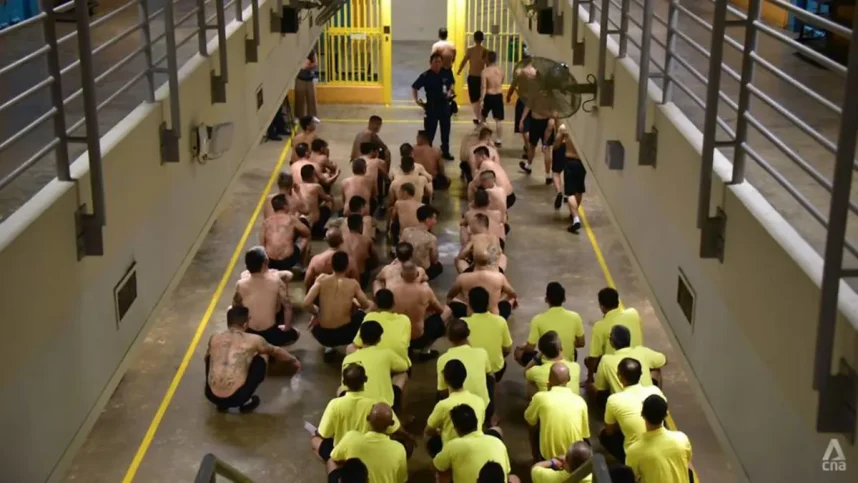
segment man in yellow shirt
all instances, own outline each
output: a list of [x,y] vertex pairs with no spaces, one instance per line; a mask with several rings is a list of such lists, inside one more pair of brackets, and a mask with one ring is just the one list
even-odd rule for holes
[[355,351],[345,357],[342,366],[344,371],[353,363],[364,367],[367,379],[364,391],[364,396],[392,405],[397,412],[402,415],[402,392],[407,380],[405,372],[408,368],[407,361],[390,349],[382,346],[384,338],[384,330],[379,322],[373,321],[366,321],[361,325],[358,336],[362,339],[362,348]]
[[374,483],[405,483],[408,479],[407,457],[405,448],[401,444],[390,439],[387,434],[388,428],[393,425],[393,412],[389,405],[382,403],[376,403],[368,415],[369,431],[365,433],[354,431],[348,432],[332,451],[329,463],[329,480],[335,481],[339,477],[336,473],[347,460],[357,458],[363,462],[367,469],[369,480]]
[[[579,441],[572,444],[564,456],[559,457],[537,463],[531,468],[531,479],[533,483],[564,483],[569,481],[575,471],[592,458],[592,449],[588,444],[583,441]],[[592,475],[589,475],[580,480],[581,483],[592,483]]]
[[[364,316],[364,323],[368,321],[374,321],[380,324],[384,333],[379,344],[381,348],[388,348],[407,361],[410,368],[411,363],[408,353],[411,337],[411,323],[407,315],[393,313],[394,303],[394,295],[389,289],[380,289],[375,293],[374,300],[375,309]],[[356,349],[364,346],[359,332],[353,342],[353,347],[348,348],[350,353]]]
[[482,428],[485,420],[486,404],[480,397],[465,390],[463,386],[468,375],[464,364],[459,360],[454,359],[447,362],[443,369],[443,376],[449,388],[449,396],[438,402],[428,418],[425,432],[427,449],[430,455],[434,458],[447,443],[458,437],[450,416],[450,412],[453,407],[463,404],[471,407],[476,415],[478,422],[478,428]]
[[550,370],[553,363],[562,363],[569,369],[570,379],[566,386],[571,388],[578,393],[581,367],[575,362],[571,362],[565,359],[559,335],[554,331],[548,331],[540,337],[538,346],[540,354],[530,361],[525,371],[525,378],[527,382],[528,394],[532,397],[536,392],[548,390]]
[[[651,371],[658,370],[666,364],[666,357],[661,353],[642,346],[631,347],[631,335],[629,330],[620,324],[612,328],[610,336],[611,347],[616,351],[612,354],[606,354],[601,359],[596,374],[594,386],[597,391],[608,393],[616,393],[622,390],[624,386],[619,378],[617,368],[621,360],[625,358],[631,358],[640,362],[642,372],[640,384],[647,387],[653,384]],[[607,400],[607,393],[603,397]]]
[[489,312],[489,303],[490,297],[488,291],[481,287],[475,287],[468,292],[469,302],[473,315],[461,319],[468,324],[470,332],[470,342],[473,347],[479,347],[485,349],[489,357],[490,366],[496,383],[501,380],[506,369],[505,357],[512,351],[512,341],[508,324],[504,318],[499,315]]
[[502,440],[499,428],[490,428],[484,432],[479,429],[479,421],[473,408],[465,404],[461,404],[450,409],[450,418],[459,437],[449,442],[433,459],[434,466],[439,473],[439,480],[443,482],[449,482],[451,478],[455,482],[476,482],[484,465],[489,462],[494,462],[500,464],[504,475],[508,477],[510,470],[510,464],[507,450]]
[[577,394],[577,390],[566,387],[570,379],[569,371],[566,365],[556,362],[551,366],[549,378],[549,390],[535,394],[525,412],[525,419],[530,427],[530,436],[532,453],[535,461],[540,461],[564,455],[572,443],[589,438],[590,434],[587,405],[583,398]]
[[530,322],[529,333],[526,344],[516,348],[514,355],[516,361],[523,366],[527,366],[536,354],[536,346],[540,338],[549,331],[554,331],[560,336],[560,340],[565,351],[565,356],[568,361],[577,361],[577,348],[584,347],[585,343],[583,321],[579,314],[563,308],[566,298],[565,288],[559,282],[551,282],[547,285],[545,301],[549,306],[548,310],[535,316]]
[[633,471],[636,481],[643,483],[689,483],[691,476],[690,464],[692,455],[691,443],[683,432],[667,430],[663,425],[668,412],[668,407],[665,399],[657,395],[651,395],[643,401],[642,414],[647,430],[627,449],[626,463]]
[[450,322],[447,328],[447,333],[451,346],[445,353],[440,356],[437,362],[437,387],[439,400],[447,396],[448,386],[443,375],[444,368],[449,361],[458,360],[462,362],[467,372],[467,377],[464,383],[464,389],[482,398],[487,406],[486,411],[487,419],[491,420],[491,413],[492,400],[489,389],[493,387],[494,379],[487,352],[482,348],[472,347],[469,343],[470,330],[467,323],[459,319]]
[[602,319],[596,322],[591,331],[591,337],[589,357],[584,361],[589,371],[587,381],[591,383],[600,359],[604,354],[612,354],[615,350],[610,346],[609,339],[611,328],[616,325],[622,325],[628,328],[631,334],[631,346],[635,347],[643,344],[640,316],[634,308],[621,309],[618,292],[613,288],[608,287],[598,292],[598,298],[601,311],[604,315]]
[[655,385],[645,386],[641,384],[642,376],[642,366],[639,361],[631,358],[622,358],[617,369],[617,375],[623,386],[622,390],[612,395],[608,399],[604,417],[605,425],[599,436],[600,443],[606,450],[620,462],[625,462],[625,452],[646,430],[645,422],[641,414],[644,400],[652,395],[664,396],[660,389]]

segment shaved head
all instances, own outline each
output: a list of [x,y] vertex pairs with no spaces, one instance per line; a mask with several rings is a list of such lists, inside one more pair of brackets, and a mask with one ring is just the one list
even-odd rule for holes
[[326,232],[325,239],[328,244],[330,248],[338,248],[343,242],[343,236],[341,230],[338,228],[331,228]]
[[590,446],[583,441],[579,441],[572,444],[568,450],[565,459],[568,471],[573,472],[590,459],[592,458],[592,450]]
[[401,276],[404,281],[409,283],[414,282],[417,278],[419,273],[416,265],[411,261],[406,262],[402,263]]
[[487,250],[474,250],[473,257],[474,262],[475,266],[486,266],[490,264],[490,260],[489,255]]
[[386,433],[387,429],[388,428],[393,425],[393,412],[390,406],[385,403],[377,403],[372,408],[367,417],[369,424],[373,431],[380,433]]
[[566,386],[569,382],[571,377],[567,366],[561,362],[556,362],[550,367],[549,382],[549,387],[562,386]]

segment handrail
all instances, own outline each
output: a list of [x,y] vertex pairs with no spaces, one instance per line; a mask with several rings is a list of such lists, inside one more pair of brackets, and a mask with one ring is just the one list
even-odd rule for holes
[[253,480],[232,466],[210,453],[204,456],[200,464],[200,467],[193,483],[216,483],[216,476],[221,476],[235,483],[253,483]]

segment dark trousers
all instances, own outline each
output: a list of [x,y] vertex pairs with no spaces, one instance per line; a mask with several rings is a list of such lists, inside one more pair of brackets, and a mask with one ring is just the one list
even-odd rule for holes
[[624,434],[620,431],[616,431],[611,434],[607,434],[603,429],[599,435],[599,441],[603,448],[621,463],[625,463],[624,440]]
[[426,110],[424,118],[424,128],[430,140],[430,144],[434,144],[435,135],[440,123],[441,139],[441,147],[442,153],[449,154],[449,141],[451,129],[451,114],[449,108],[430,108]]
[[443,266],[439,261],[434,264],[430,265],[426,270],[427,277],[432,280],[438,277],[443,271]]

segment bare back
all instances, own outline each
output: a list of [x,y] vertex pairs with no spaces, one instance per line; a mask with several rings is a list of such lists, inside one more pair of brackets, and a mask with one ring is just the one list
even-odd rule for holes
[[212,336],[209,342],[208,354],[209,360],[208,384],[212,392],[216,396],[224,398],[233,395],[246,381],[250,365],[254,357],[259,354],[265,343],[264,339],[258,335],[230,330]]
[[446,40],[438,40],[432,47],[432,54],[437,53],[441,55],[444,68],[452,68],[456,55],[456,48],[452,43]]
[[271,259],[278,260],[285,260],[292,256],[294,251],[295,237],[295,223],[301,223],[291,215],[281,212],[273,215],[265,219],[262,224],[262,242],[266,252]]
[[298,158],[295,148],[300,144],[303,143],[307,144],[309,147],[316,138],[316,134],[314,130],[313,132],[301,132],[297,134],[293,137],[292,144],[293,147],[292,152],[291,160],[290,162],[294,163]]
[[497,210],[485,209],[472,209],[465,213],[465,219],[469,226],[475,222],[475,215],[479,213],[486,215],[489,220],[489,233],[490,233],[496,236],[501,240],[505,240],[506,233],[504,225],[503,214]]
[[354,159],[361,156],[360,149],[361,143],[372,142],[374,134],[372,131],[366,128],[357,133],[354,140],[351,154],[350,159]]
[[469,76],[480,76],[485,68],[487,54],[487,50],[480,44],[475,44],[467,49],[466,54],[469,65]]
[[353,308],[353,300],[360,289],[358,282],[351,278],[335,275],[324,274],[319,276],[316,282],[319,287],[319,306],[320,314],[319,323],[322,328],[333,329],[343,326],[350,321]]
[[290,169],[292,175],[294,180],[295,184],[301,185],[307,183],[302,180],[301,174],[301,170],[304,166],[309,165],[314,166],[314,182],[318,182],[320,174],[321,174],[317,166],[307,159],[299,159],[291,164]]
[[410,199],[406,200],[400,200],[396,201],[394,208],[398,218],[400,226],[400,230],[404,230],[405,228],[418,226],[420,223],[417,217],[417,211],[423,204],[422,202],[415,199]]
[[423,335],[424,322],[430,302],[435,296],[430,287],[424,283],[413,283],[403,282],[396,285],[390,289],[393,293],[395,302],[396,301],[393,312],[407,315],[411,322],[411,338],[415,339]]
[[506,282],[506,277],[501,273],[494,271],[480,269],[467,273],[463,273],[458,276],[457,281],[461,289],[460,296],[464,302],[464,297],[474,288],[481,287],[487,290],[489,294],[489,311],[495,314],[499,314],[498,305],[499,301],[502,300],[503,288]]
[[277,271],[269,270],[268,272],[252,274],[245,273],[236,284],[236,295],[239,303],[250,311],[249,326],[252,330],[260,331],[266,330],[276,325],[276,315],[282,305],[280,300],[285,299],[287,287],[279,276]]
[[[383,281],[378,288],[385,288],[392,290],[400,284],[405,283],[402,277],[402,264],[397,260],[394,261],[383,267],[377,276],[377,281]],[[417,267],[418,273],[417,279],[422,282],[429,280],[424,269],[420,267]]]
[[433,177],[433,178],[443,171],[443,164],[440,149],[425,145],[414,145],[413,155],[415,162],[419,165],[423,166],[427,173]]
[[303,199],[306,203],[309,211],[308,218],[314,224],[319,220],[320,212],[319,213],[321,195],[324,191],[322,187],[317,183],[305,183],[298,185]]
[[479,233],[477,234],[472,234],[471,240],[472,248],[472,257],[477,258],[478,254],[482,254],[488,258],[490,265],[497,270],[499,260],[503,252],[500,246],[500,239],[496,236],[490,233]]
[[401,186],[407,183],[411,183],[415,189],[414,200],[423,200],[427,184],[428,183],[426,179],[413,171],[408,174],[404,174],[400,177],[398,177],[391,183],[390,192],[394,197],[399,193]]
[[482,75],[485,79],[486,95],[495,95],[503,93],[503,89],[504,73],[498,66],[493,64],[487,67],[482,71]]
[[343,249],[349,256],[350,263],[355,270],[359,273],[363,273],[366,267],[366,263],[369,258],[372,241],[369,237],[365,236],[361,233],[355,233],[348,231],[343,231]]
[[[513,193],[513,187],[507,173],[501,165],[491,160],[485,160],[481,165],[478,173],[481,173],[485,171],[490,171],[494,172],[496,180],[496,184],[504,189],[505,194],[508,195]],[[478,175],[474,177],[478,179]]]
[[368,176],[362,175],[355,175],[343,180],[341,188],[344,202],[344,207],[348,208],[350,199],[358,195],[368,202],[372,198],[373,192],[373,187],[375,184]]

